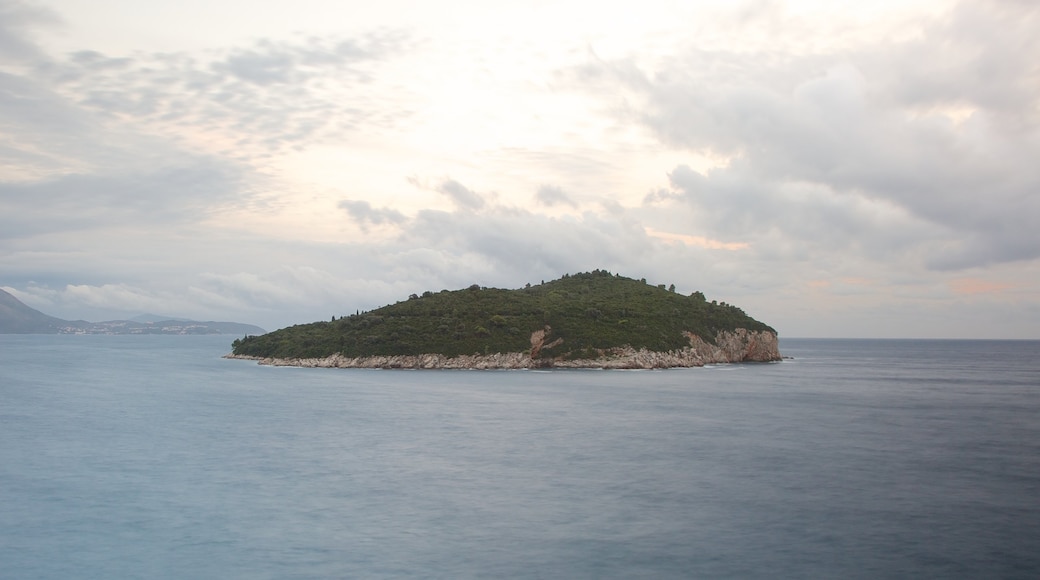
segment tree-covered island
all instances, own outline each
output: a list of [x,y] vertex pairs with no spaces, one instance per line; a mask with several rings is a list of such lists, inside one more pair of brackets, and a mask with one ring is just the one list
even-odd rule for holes
[[464,290],[417,293],[398,303],[321,322],[291,326],[270,333],[234,340],[231,357],[256,359],[266,364],[335,367],[414,368],[521,368],[544,367],[656,368],[700,365],[713,362],[779,361],[776,331],[733,305],[708,301],[700,291],[687,295],[675,293],[674,286],[653,285],[599,269],[513,290],[472,286]]

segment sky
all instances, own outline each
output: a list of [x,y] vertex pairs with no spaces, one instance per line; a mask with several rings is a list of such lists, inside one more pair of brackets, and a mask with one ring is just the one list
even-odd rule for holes
[[378,307],[424,292],[479,286],[513,288],[600,268],[734,304],[788,337],[1040,338],[1040,10],[1033,0],[824,2],[803,1],[597,2],[258,0],[0,0],[0,287],[47,315],[95,321],[149,314],[253,323],[270,330]]

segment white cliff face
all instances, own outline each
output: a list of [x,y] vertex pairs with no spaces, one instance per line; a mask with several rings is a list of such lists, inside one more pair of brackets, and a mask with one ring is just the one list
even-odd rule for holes
[[774,332],[741,330],[719,332],[713,346],[696,335],[685,333],[691,345],[675,351],[661,352],[626,347],[604,350],[599,358],[570,360],[538,358],[539,352],[561,345],[561,338],[545,345],[545,340],[551,329],[547,328],[531,333],[531,351],[526,353],[500,353],[485,355],[464,355],[453,357],[435,354],[380,356],[350,358],[337,354],[328,357],[304,359],[299,358],[281,359],[229,355],[225,357],[257,360],[263,365],[333,368],[483,369],[519,369],[552,367],[569,368],[647,369],[681,367],[695,367],[713,363],[764,362],[781,360],[777,336]]

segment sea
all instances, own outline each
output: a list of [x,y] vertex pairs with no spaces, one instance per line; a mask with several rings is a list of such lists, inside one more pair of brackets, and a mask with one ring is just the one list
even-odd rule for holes
[[1,335],[0,340],[0,578],[570,578],[1039,578],[1040,574],[1040,341],[780,339],[783,362],[650,371],[432,371],[274,368],[226,358],[231,336],[29,336]]

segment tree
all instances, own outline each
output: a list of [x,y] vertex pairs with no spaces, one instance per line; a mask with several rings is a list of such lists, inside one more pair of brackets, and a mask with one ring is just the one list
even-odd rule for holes
[[710,343],[718,331],[736,328],[770,329],[728,303],[714,305],[705,302],[703,293],[695,292],[686,297],[666,293],[640,280],[614,276],[602,270],[597,273],[581,273],[520,290],[479,288],[431,293],[420,302],[401,302],[355,314],[308,324],[295,325],[260,337],[242,336],[232,348],[236,354],[278,358],[323,357],[338,351],[349,357],[405,354],[438,353],[448,356],[481,352],[486,346],[490,352],[524,352],[530,347],[529,335],[551,324],[553,334],[565,341],[553,351],[553,357],[596,356],[593,350],[625,345],[661,352],[686,347],[690,342],[680,331],[689,331]]

